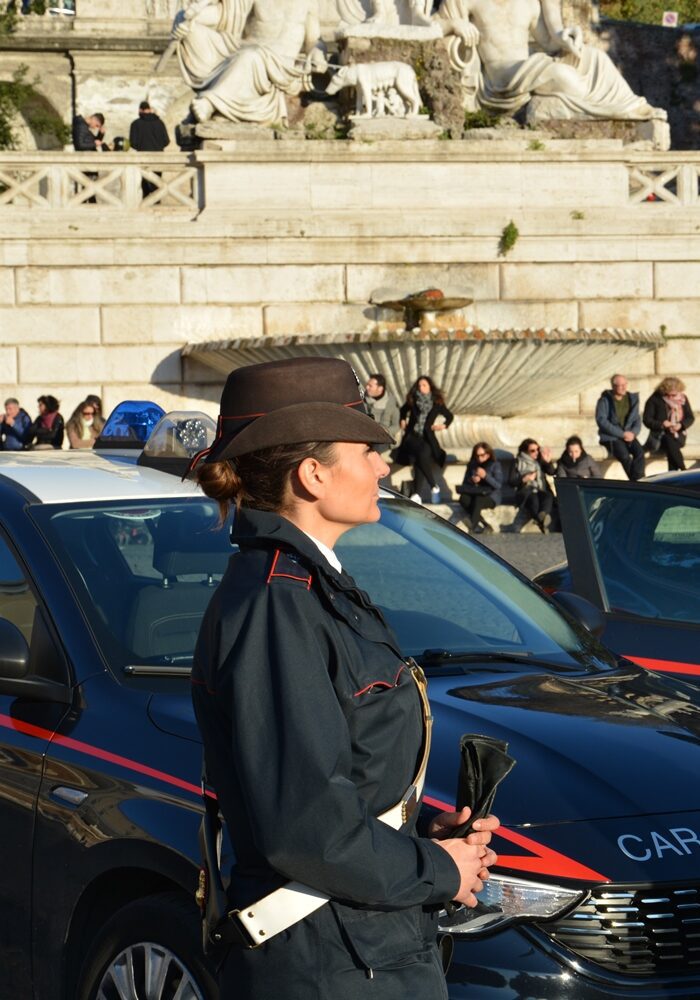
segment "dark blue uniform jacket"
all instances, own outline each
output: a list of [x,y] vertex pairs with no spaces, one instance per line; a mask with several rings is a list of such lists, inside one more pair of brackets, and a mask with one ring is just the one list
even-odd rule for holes
[[[366,965],[380,966],[420,950],[434,933],[434,909],[457,894],[459,871],[443,849],[415,834],[416,813],[400,832],[374,818],[400,800],[415,776],[423,735],[421,706],[415,684],[398,650],[397,640],[378,609],[345,572],[338,574],[308,537],[280,515],[244,509],[237,517],[231,539],[239,547],[205,614],[195,654],[192,697],[204,744],[209,778],[217,793],[237,856],[230,889],[230,904],[243,907],[288,880],[297,880],[332,897],[330,907],[346,941],[349,937]],[[319,920],[327,927],[326,906],[303,922]]]

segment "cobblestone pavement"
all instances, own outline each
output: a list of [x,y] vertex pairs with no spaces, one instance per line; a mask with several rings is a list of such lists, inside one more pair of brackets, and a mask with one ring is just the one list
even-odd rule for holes
[[566,560],[563,538],[560,532],[544,536],[532,533],[505,534],[477,535],[478,540],[502,558],[506,560],[527,576],[531,578],[540,572]]

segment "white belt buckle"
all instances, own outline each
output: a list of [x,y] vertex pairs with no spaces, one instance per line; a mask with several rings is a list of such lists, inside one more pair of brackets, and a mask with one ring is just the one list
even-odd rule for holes
[[[254,937],[252,928],[248,926],[242,911],[237,909],[229,912],[229,919],[235,920],[238,925],[248,938],[250,943],[246,944],[244,947],[251,950],[260,947],[265,941],[265,931],[261,929],[259,931],[260,938],[259,940]],[[254,912],[249,909],[245,915],[249,918],[254,918]]]

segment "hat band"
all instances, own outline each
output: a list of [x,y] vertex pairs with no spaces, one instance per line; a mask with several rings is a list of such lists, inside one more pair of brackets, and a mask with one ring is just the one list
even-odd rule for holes
[[[235,433],[231,436],[231,429],[227,428],[227,437],[234,436],[257,419],[276,411],[265,411],[237,416],[226,416],[219,414],[217,421],[217,429],[215,437],[211,445],[196,454],[192,459],[184,475],[183,480],[194,471],[198,464],[220,444],[224,436],[224,421],[234,421],[240,425],[233,429]],[[360,398],[357,400],[342,404],[334,404],[350,408],[359,406],[364,407],[364,399]]]

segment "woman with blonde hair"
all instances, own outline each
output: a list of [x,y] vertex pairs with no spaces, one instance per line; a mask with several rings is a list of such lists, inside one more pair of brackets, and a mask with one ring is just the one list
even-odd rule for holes
[[70,449],[79,449],[92,448],[104,424],[104,420],[97,411],[95,405],[85,400],[76,407],[68,421],[66,427],[68,435]]
[[684,470],[685,466],[682,454],[682,449],[686,442],[686,432],[694,421],[694,414],[685,393],[685,383],[678,377],[666,377],[658,386],[646,402],[643,413],[643,422],[650,432],[644,449],[652,452],[661,451],[666,454],[669,471]]

